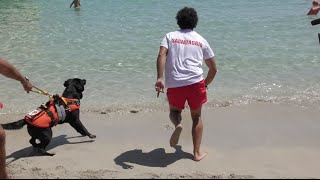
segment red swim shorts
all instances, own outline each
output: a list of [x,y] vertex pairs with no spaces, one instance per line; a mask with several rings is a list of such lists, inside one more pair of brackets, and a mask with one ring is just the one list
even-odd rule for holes
[[168,88],[167,93],[168,100],[170,105],[177,108],[182,109],[184,109],[186,101],[187,101],[191,110],[196,110],[200,108],[203,104],[207,102],[207,97],[205,84],[204,80],[200,82],[192,85],[182,87],[174,88]]

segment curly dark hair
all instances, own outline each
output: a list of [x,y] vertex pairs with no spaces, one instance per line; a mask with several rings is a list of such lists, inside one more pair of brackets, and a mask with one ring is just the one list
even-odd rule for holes
[[179,11],[176,16],[177,23],[181,29],[192,29],[196,28],[198,21],[198,16],[196,10],[193,8],[185,7]]

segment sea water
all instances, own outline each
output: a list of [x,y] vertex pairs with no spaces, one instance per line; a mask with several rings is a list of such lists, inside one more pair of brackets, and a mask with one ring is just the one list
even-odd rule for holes
[[[311,26],[310,22],[319,16],[305,16],[311,6],[312,0],[272,0],[256,1],[250,0],[232,1],[210,0],[134,0],[82,0],[80,9],[69,8],[70,2],[63,0],[46,1],[42,0],[0,0],[0,55],[18,68],[36,86],[53,94],[62,94],[64,89],[63,82],[70,78],[86,79],[87,83],[83,95],[82,110],[111,112],[120,111],[128,111],[133,108],[143,110],[168,109],[165,93],[156,98],[154,87],[156,79],[156,61],[160,43],[165,34],[178,29],[175,18],[177,11],[186,6],[193,7],[198,11],[199,21],[196,31],[208,41],[216,55],[218,73],[213,83],[209,86],[207,107],[238,105],[258,102],[281,103],[318,107],[320,103],[320,47],[317,34],[320,30],[320,26]],[[47,101],[48,97],[32,93],[26,94],[19,82],[0,77],[0,101],[5,104],[0,113],[24,113],[32,110],[42,103]],[[208,68],[204,64],[205,74]]]

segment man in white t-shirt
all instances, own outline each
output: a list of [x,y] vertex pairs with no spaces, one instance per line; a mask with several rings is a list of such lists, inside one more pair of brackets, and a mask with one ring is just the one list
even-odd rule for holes
[[[158,93],[163,92],[165,87],[164,82],[165,81],[167,91],[167,95],[170,107],[170,118],[176,128],[170,140],[170,144],[172,147],[178,144],[179,138],[182,131],[181,121],[182,121],[181,113],[185,106],[185,102],[188,102],[191,112],[193,123],[192,131],[194,147],[194,161],[200,161],[208,154],[200,151],[201,140],[202,142],[203,125],[201,117],[202,105],[207,102],[206,88],[213,80],[217,72],[216,64],[214,58],[215,56],[207,41],[203,37],[193,30],[197,26],[198,18],[197,12],[192,8],[185,7],[176,14],[177,23],[181,29],[177,31],[168,33],[166,35],[161,43],[157,63],[157,80],[155,88]],[[204,60],[209,69],[206,79],[204,79],[202,66]],[[163,76],[165,70],[165,78],[164,80]]]

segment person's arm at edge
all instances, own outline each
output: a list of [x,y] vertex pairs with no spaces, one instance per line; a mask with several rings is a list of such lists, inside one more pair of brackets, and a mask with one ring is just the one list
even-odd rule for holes
[[205,62],[209,69],[207,76],[205,80],[205,83],[206,87],[211,84],[215,77],[217,72],[217,68],[216,64],[215,59],[213,56],[212,58],[210,58],[206,60],[205,61]]
[[1,74],[9,78],[19,81],[23,86],[28,93],[32,88],[32,85],[30,83],[15,67],[5,60],[0,58],[0,74]]

